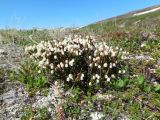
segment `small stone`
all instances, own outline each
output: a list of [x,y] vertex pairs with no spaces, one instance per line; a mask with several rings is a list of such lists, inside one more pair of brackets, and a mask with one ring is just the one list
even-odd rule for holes
[[0,54],[3,55],[7,55],[7,52],[5,50],[1,49],[0,50]]

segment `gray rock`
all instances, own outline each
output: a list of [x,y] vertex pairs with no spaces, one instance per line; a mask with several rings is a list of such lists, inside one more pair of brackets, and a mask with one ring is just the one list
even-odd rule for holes
[[151,56],[147,55],[139,54],[141,55],[131,54],[133,55],[129,55],[125,58],[127,59],[131,59],[144,60],[154,60]]
[[99,120],[103,118],[104,116],[105,115],[101,112],[92,112],[90,115],[90,116],[92,119],[93,120]]
[[7,53],[4,49],[0,49],[0,55],[7,55]]
[[28,96],[26,92],[24,93],[26,94],[22,94],[21,92],[18,92],[17,96],[15,93],[16,93],[17,86],[21,86],[20,85],[19,83],[11,82],[7,80],[0,84],[2,85],[3,83],[4,87],[5,85],[3,93],[0,96],[1,103],[1,107],[0,114],[2,114],[0,117],[0,119],[9,120],[13,120],[17,119],[18,120],[22,116],[22,112],[21,114],[20,111],[24,105],[25,107],[26,105],[23,100]]
[[48,95],[46,97],[44,96],[36,96],[36,101],[32,106],[36,108],[40,107],[39,108],[45,107],[49,107],[51,105],[49,104],[54,104],[54,100],[53,99],[55,96],[54,92],[50,87]]

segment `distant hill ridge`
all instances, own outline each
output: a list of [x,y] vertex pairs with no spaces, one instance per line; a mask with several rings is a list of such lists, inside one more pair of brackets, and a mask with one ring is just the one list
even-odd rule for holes
[[90,24],[81,28],[81,30],[84,30],[96,32],[101,31],[101,32],[110,31],[120,28],[126,28],[133,27],[149,29],[153,29],[158,27],[159,25],[160,27],[160,5],[155,5],[157,6],[154,6],[138,10],[132,11],[122,15],[117,16],[107,19],[101,20],[97,22]]
[[[160,8],[160,5],[158,5],[149,7],[143,9],[137,10],[132,11],[125,14],[120,15],[109,18],[101,21],[96,22],[96,23],[103,22],[107,20],[112,20],[116,18],[114,17],[118,18],[122,18],[129,17],[135,14],[143,12],[157,8]],[[157,10],[160,11],[160,9]]]

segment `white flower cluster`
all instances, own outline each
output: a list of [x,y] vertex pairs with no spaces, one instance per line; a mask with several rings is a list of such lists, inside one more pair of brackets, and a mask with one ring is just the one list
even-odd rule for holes
[[114,49],[113,47],[107,46],[105,42],[96,42],[96,40],[91,36],[87,36],[84,38],[80,37],[82,36],[72,36],[66,37],[63,41],[59,41],[55,40],[46,42],[43,41],[36,45],[26,47],[25,51],[31,56],[29,57],[36,59],[38,62],[40,67],[45,69],[49,69],[51,74],[57,73],[64,81],[64,78],[67,82],[76,81],[81,81],[86,84],[90,86],[94,84],[97,84],[103,81],[104,82],[105,81],[110,82],[110,80],[115,78],[120,74],[124,74],[126,70],[122,69],[121,70],[122,66],[121,63],[125,57],[126,52],[122,52],[122,49],[117,47]]

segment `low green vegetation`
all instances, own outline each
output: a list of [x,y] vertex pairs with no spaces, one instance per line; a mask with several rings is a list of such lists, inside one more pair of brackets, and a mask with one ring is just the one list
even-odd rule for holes
[[160,95],[155,86],[150,83],[150,82],[145,80],[143,76],[138,76],[138,77],[127,79],[118,80],[117,82],[113,84],[111,89],[104,92],[103,93],[104,97],[106,95],[112,95],[109,99],[106,97],[100,99],[100,94],[92,96],[89,91],[86,95],[82,94],[78,88],[72,90],[73,94],[73,97],[70,96],[66,98],[66,102],[64,106],[66,115],[75,119],[79,119],[79,116],[88,116],[92,112],[97,111],[101,112],[107,115],[113,119],[117,119],[122,117],[125,115],[129,117],[131,119],[141,120],[142,118],[145,119],[158,119],[160,116],[160,105],[159,107],[160,100],[159,102]]
[[[20,30],[12,29],[8,29],[6,30],[0,30],[0,35],[2,40],[0,41],[4,44],[11,43],[13,43],[19,46],[23,46],[34,44],[42,40],[42,39],[46,41],[51,40],[52,40],[52,35],[51,37],[49,33],[49,30],[39,30],[35,29],[29,30]],[[51,33],[53,33],[53,31],[50,32]]]
[[45,71],[38,72],[39,70],[39,68],[37,64],[33,61],[29,59],[28,59],[24,61],[21,66],[17,71],[13,71],[9,73],[9,78],[10,80],[14,80],[15,82],[15,80],[20,82],[23,83],[27,90],[28,91],[29,91],[31,96],[35,94],[35,92],[39,91],[45,94],[46,94],[45,91],[46,91],[45,89],[49,87],[48,80],[47,82],[47,77],[45,73]]
[[47,109],[48,108],[41,108],[35,109],[30,106],[31,107],[28,107],[22,110],[23,113],[24,111],[23,117],[22,115],[21,120],[27,120],[31,119],[38,120],[52,120],[53,115],[52,117],[51,114],[50,115]]

